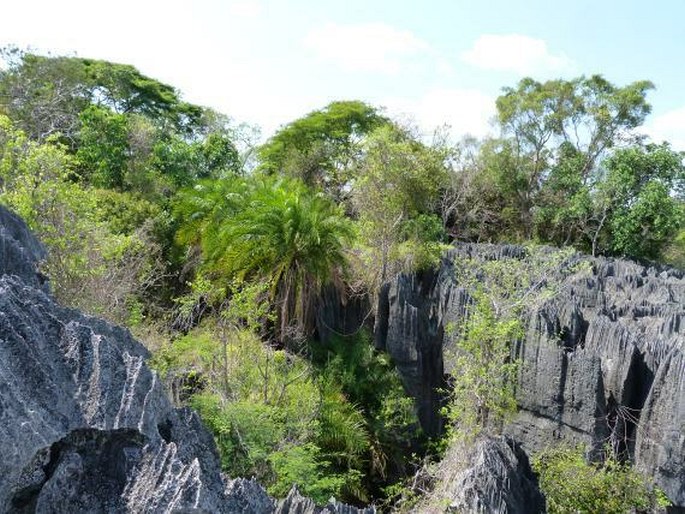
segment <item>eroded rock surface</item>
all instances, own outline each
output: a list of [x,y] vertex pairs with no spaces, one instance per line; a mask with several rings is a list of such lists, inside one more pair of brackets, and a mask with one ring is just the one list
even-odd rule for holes
[[[235,513],[310,512],[307,498],[295,498],[286,507],[278,506],[257,483],[248,480],[228,481],[222,477],[214,441],[192,409],[175,409],[167,398],[156,375],[147,366],[148,351],[125,330],[54,303],[35,264],[45,253],[21,220],[0,206],[0,512],[15,513],[115,513],[180,512]],[[328,512],[352,513],[348,506],[334,506]]]
[[[588,273],[566,277],[558,286],[561,293],[531,310],[526,321],[527,333],[515,350],[521,362],[517,399],[521,412],[508,430],[529,451],[538,451],[561,441],[586,443],[598,450],[608,443],[634,461],[637,467],[653,477],[676,505],[685,506],[685,280],[681,271],[664,267],[651,267],[619,259],[587,258],[591,268]],[[390,353],[397,365],[406,388],[418,401],[421,424],[430,433],[439,433],[441,421],[438,413],[441,400],[440,389],[445,383],[445,371],[450,369],[450,340],[444,329],[464,316],[469,292],[457,282],[455,268],[463,258],[490,259],[523,259],[526,251],[517,246],[462,245],[449,252],[438,271],[433,273],[401,275],[384,288],[379,300],[376,328],[376,346]]]
[[279,501],[276,510],[276,514],[374,514],[376,510],[372,507],[364,509],[358,509],[338,502],[333,499],[326,505],[322,507],[317,507],[312,500],[302,496],[297,487],[293,487],[285,499]]
[[544,514],[545,510],[545,499],[539,489],[537,479],[530,466],[527,455],[513,439],[506,437],[483,439],[468,448],[458,445],[453,445],[440,463],[435,477],[436,487],[414,512],[424,514],[448,512],[483,514]]

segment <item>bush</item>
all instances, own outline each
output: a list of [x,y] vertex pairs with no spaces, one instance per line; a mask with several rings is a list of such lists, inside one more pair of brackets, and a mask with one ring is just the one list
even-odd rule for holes
[[[203,390],[192,395],[190,402],[214,435],[220,453],[223,470],[231,476],[254,476],[262,482],[270,493],[278,497],[285,496],[294,483],[302,492],[321,503],[333,496],[349,501],[364,501],[369,498],[362,482],[370,443],[364,424],[363,414],[345,396],[336,382],[317,377],[308,362],[302,358],[264,344],[254,333],[246,329],[228,328],[208,320],[205,324],[162,348],[155,354],[154,365],[165,376],[199,377]],[[231,319],[233,314],[229,313],[221,319]]]
[[525,311],[530,311],[559,294],[565,277],[585,273],[588,268],[584,262],[574,258],[572,250],[556,250],[551,248],[530,246],[521,255],[490,260],[465,258],[460,261],[456,273],[457,283],[467,291],[468,299],[465,304],[465,314],[458,323],[448,325],[448,335],[452,340],[450,359],[453,363],[450,380],[452,387],[444,412],[451,423],[449,437],[474,438],[482,432],[500,433],[505,425],[517,412],[516,391],[519,363],[516,353],[516,344],[524,335]]
[[361,332],[352,337],[335,337],[327,342],[318,342],[312,345],[313,363],[319,368],[324,386],[324,405],[322,421],[322,432],[333,431],[347,433],[346,437],[336,441],[328,439],[320,446],[340,455],[343,460],[332,459],[342,468],[350,466],[367,472],[367,484],[372,493],[377,493],[389,483],[402,477],[407,473],[411,453],[423,442],[413,401],[405,392],[396,369],[387,355],[376,351],[367,332]]
[[654,487],[653,483],[634,469],[627,463],[623,463],[610,456],[603,464],[587,463],[582,448],[558,448],[541,453],[533,459],[533,468],[539,475],[540,486],[547,499],[548,514],[592,514],[596,513],[611,514],[623,514],[634,510],[651,511],[668,506],[669,502],[662,491]]
[[50,278],[52,287],[58,299],[66,304],[120,323],[141,320],[140,297],[159,279],[161,264],[159,246],[152,241],[150,225],[144,221],[159,210],[153,206],[132,196],[88,188],[73,181],[74,160],[64,147],[51,141],[41,144],[30,141],[5,118],[0,115],[0,201],[19,214],[44,244],[48,252],[48,257],[41,270]]

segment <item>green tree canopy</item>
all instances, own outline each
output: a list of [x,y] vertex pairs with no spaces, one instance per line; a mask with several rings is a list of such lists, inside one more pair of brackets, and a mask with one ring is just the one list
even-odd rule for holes
[[[530,238],[536,230],[536,209],[547,209],[548,213],[542,217],[542,223],[537,232],[545,239],[569,239],[566,231],[557,227],[559,223],[572,224],[573,216],[566,212],[559,216],[548,214],[563,210],[575,210],[574,197],[585,187],[591,187],[599,159],[607,150],[635,139],[631,131],[642,123],[651,109],[646,100],[646,92],[654,87],[649,81],[638,81],[623,87],[617,87],[599,75],[569,80],[554,80],[541,83],[529,78],[522,79],[516,88],[506,88],[497,101],[498,120],[504,137],[510,141],[506,148],[514,162],[514,169],[503,169],[503,179],[516,201],[524,238]],[[560,194],[567,187],[571,189]]]
[[259,150],[261,168],[269,174],[279,174],[300,179],[311,187],[320,188],[339,200],[344,194],[344,187],[350,179],[348,173],[351,165],[359,153],[359,144],[362,138],[378,127],[389,122],[376,109],[360,101],[336,101],[319,110],[314,111],[282,128],[264,145]]
[[364,142],[361,156],[354,172],[356,177],[351,186],[352,205],[359,222],[366,271],[375,274],[368,282],[377,285],[402,268],[403,257],[417,258],[416,267],[422,267],[439,248],[436,243],[442,239],[443,231],[441,222],[436,213],[440,190],[445,185],[447,177],[443,154],[437,150],[422,144],[405,131],[391,125],[385,125],[374,131]]
[[130,149],[128,138],[129,131],[128,120],[125,116],[98,106],[93,105],[80,112],[81,128],[78,135],[79,139],[79,147],[76,155],[78,160],[81,178],[90,183],[99,187],[123,189]]
[[178,92],[173,87],[142,74],[134,66],[99,60],[60,56],[43,56],[29,53],[4,51],[10,55],[8,68],[0,71],[0,107],[34,140],[43,141],[50,135],[60,133],[71,146],[75,141],[80,113],[89,105],[100,105],[121,114],[139,113],[146,116],[162,127],[169,125],[178,131],[189,135],[198,129],[203,113],[203,108],[182,101]]
[[598,184],[596,209],[606,218],[605,226],[610,230],[609,234],[598,231],[599,244],[605,244],[607,249],[617,254],[641,258],[656,259],[668,243],[673,240],[685,223],[685,208],[683,192],[685,187],[685,175],[684,154],[672,151],[666,143],[661,145],[635,146],[617,151],[604,163],[606,174],[603,181]]

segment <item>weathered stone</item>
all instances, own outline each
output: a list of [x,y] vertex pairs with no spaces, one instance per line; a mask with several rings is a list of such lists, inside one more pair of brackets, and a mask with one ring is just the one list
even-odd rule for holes
[[44,277],[38,273],[37,266],[38,261],[45,257],[45,252],[42,246],[25,225],[24,221],[0,205],[0,270],[5,274],[19,276],[28,286],[39,287],[44,281]]
[[262,486],[254,479],[237,478],[233,480],[228,481],[225,489],[226,501],[226,505],[229,512],[240,512],[246,514],[260,514],[273,512],[275,508],[275,502],[266,492]]
[[[529,310],[525,322],[526,336],[516,344],[515,353],[522,361],[516,397],[521,411],[507,430],[529,451],[541,450],[562,441],[587,443],[596,452],[609,443],[654,479],[676,505],[685,506],[685,325],[685,281],[682,271],[616,259],[586,258],[592,268],[589,273],[560,279],[557,296]],[[469,300],[469,291],[458,283],[455,271],[461,259],[523,259],[526,254],[523,247],[469,244],[456,247],[447,254],[438,270],[433,273],[401,275],[381,289],[376,324],[376,346],[385,350],[394,358],[407,391],[416,398],[422,425],[429,434],[440,430],[441,385],[445,383],[444,374],[452,371],[450,338],[445,336],[445,328],[461,319]]]
[[335,286],[329,286],[324,288],[317,301],[315,317],[316,335],[318,339],[326,341],[338,336],[352,336],[364,328],[371,328],[373,323],[372,308],[367,296],[356,294]]
[[302,496],[295,485],[289,492],[286,498],[279,501],[276,509],[275,514],[375,514],[375,509],[371,507],[363,509],[359,509],[338,502],[334,499],[331,499],[328,504],[322,507],[317,507],[312,500]]
[[545,512],[545,499],[539,489],[537,479],[531,468],[526,454],[521,447],[510,438],[501,437],[484,439],[465,449],[461,444],[453,445],[439,465],[435,477],[436,487],[419,505],[415,512],[423,514],[428,514],[445,512],[491,514],[536,514]]

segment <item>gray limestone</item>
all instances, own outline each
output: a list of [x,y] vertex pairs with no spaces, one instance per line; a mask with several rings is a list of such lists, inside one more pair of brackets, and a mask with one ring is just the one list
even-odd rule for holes
[[[637,467],[653,477],[675,505],[685,506],[685,280],[683,271],[617,259],[585,258],[592,268],[587,273],[559,279],[559,294],[527,312],[525,337],[515,345],[514,352],[521,362],[517,391],[519,414],[507,430],[531,453],[561,442],[587,444],[591,450],[600,451],[607,443],[634,462]],[[396,363],[407,391],[417,399],[420,421],[427,432],[437,434],[441,428],[439,409],[447,374],[451,370],[450,337],[445,335],[445,327],[463,317],[469,298],[468,290],[458,283],[455,271],[462,259],[525,259],[526,251],[521,247],[471,244],[457,246],[446,255],[438,271],[428,273],[399,275],[381,290],[376,318],[376,345],[390,354]]]
[[527,455],[513,439],[506,437],[482,439],[466,448],[460,444],[453,444],[439,464],[435,476],[436,488],[413,510],[417,514],[429,514],[446,512],[484,514],[542,514],[546,512],[544,495],[540,492],[537,479],[530,466]]

